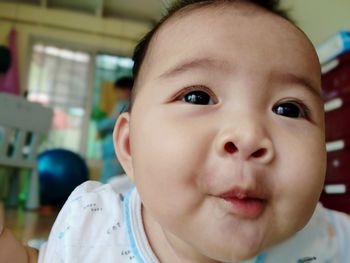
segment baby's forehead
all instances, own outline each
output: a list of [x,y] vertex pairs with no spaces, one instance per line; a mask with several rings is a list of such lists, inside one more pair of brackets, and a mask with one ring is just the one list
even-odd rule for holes
[[[251,29],[250,34],[258,33],[258,29],[254,26],[257,22],[267,24],[271,27],[278,28],[289,28],[290,31],[301,33],[293,24],[286,19],[263,8],[248,2],[238,3],[236,4],[231,2],[230,4],[212,5],[194,8],[185,8],[184,10],[180,10],[168,18],[159,28],[153,38],[151,44],[163,38],[167,39],[178,38],[176,34],[183,33],[182,36],[186,33],[189,40],[197,31],[204,30],[208,39],[213,36],[210,30],[216,27],[220,28],[229,29],[233,27],[246,27]],[[261,32],[265,34],[269,32]],[[305,34],[301,36],[305,38]]]
[[[148,73],[154,69],[159,71],[164,69],[165,64],[169,64],[181,57],[186,58],[199,57],[206,53],[209,57],[214,53],[218,54],[223,46],[219,39],[223,36],[226,38],[230,37],[230,45],[225,47],[235,52],[238,49],[248,49],[254,52],[259,49],[259,46],[265,44],[270,49],[263,52],[270,52],[272,56],[281,56],[282,60],[284,55],[290,53],[290,49],[298,50],[297,54],[301,59],[305,56],[312,57],[316,66],[318,66],[318,60],[313,47],[305,35],[296,27],[285,19],[256,6],[250,4],[246,6],[240,6],[230,5],[224,8],[219,6],[188,10],[181,13],[177,14],[166,21],[152,39],[145,58],[144,67]],[[265,39],[263,44],[261,40]]]

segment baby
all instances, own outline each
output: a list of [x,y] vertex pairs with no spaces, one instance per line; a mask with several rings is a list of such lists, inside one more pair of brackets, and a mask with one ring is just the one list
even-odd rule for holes
[[183,0],[176,3],[165,17],[141,42],[135,50],[134,85],[130,110],[119,117],[114,130],[115,150],[124,169],[137,188],[125,193],[116,193],[111,186],[88,181],[73,192],[60,213],[53,227],[48,242],[41,247],[38,256],[39,262],[173,263],[242,262],[257,263],[350,262],[350,220],[346,215],[323,208],[318,202],[323,186],[326,162],[323,101],[321,93],[320,68],[316,52],[307,37],[277,7],[277,1],[209,0]]

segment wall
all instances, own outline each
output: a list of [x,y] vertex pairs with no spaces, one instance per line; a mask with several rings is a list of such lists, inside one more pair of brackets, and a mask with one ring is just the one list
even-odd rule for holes
[[345,30],[350,30],[350,18],[349,14],[350,6],[350,1],[346,0],[282,0],[283,7],[284,6],[291,9],[290,13],[297,23],[306,33],[314,44],[316,45],[328,38],[329,36],[342,29]]
[[27,80],[28,64],[30,52],[30,41],[35,38],[48,40],[63,44],[67,43],[73,47],[77,47],[92,52],[103,52],[121,55],[130,56],[134,47],[137,42],[150,28],[149,24],[120,19],[105,19],[95,16],[68,11],[55,9],[48,9],[41,7],[22,4],[0,3],[0,44],[7,44],[7,36],[12,27],[15,27],[18,33],[18,44],[21,89],[24,90]]

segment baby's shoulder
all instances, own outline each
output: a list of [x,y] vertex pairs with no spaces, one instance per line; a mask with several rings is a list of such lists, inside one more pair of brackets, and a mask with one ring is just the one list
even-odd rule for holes
[[[267,262],[315,262],[326,263],[324,262],[335,263],[345,263],[350,257],[350,253],[348,249],[350,242],[350,217],[346,214],[324,208],[319,202],[311,218],[306,226],[289,239],[275,246],[268,251]],[[316,259],[318,260],[311,261],[311,259]]]
[[94,181],[88,181],[78,186],[73,192],[72,192],[60,212],[59,216],[56,221],[59,219],[63,219],[71,224],[80,223],[83,221],[86,223],[92,223],[96,224],[100,220],[106,221],[105,216],[112,217],[122,217],[123,211],[123,203],[124,195],[115,191],[109,184],[104,184]]
[[[97,260],[101,256],[110,256],[107,258],[116,258],[128,255],[129,247],[124,211],[124,193],[119,193],[108,184],[102,184],[98,182],[88,181],[79,186],[73,191],[58,215],[50,234],[48,242],[39,250],[42,258],[41,262],[61,262],[59,261],[52,261],[52,257],[58,255],[65,262],[72,262],[69,260],[84,259],[88,258]],[[78,263],[83,261],[74,261]],[[93,263],[98,261],[89,261]]]
[[[117,228],[122,226],[124,222],[124,208],[123,203],[125,194],[116,192],[111,185],[92,181],[87,181],[74,190],[66,202],[55,223],[54,228],[60,227],[60,234],[67,230],[73,230],[77,232],[82,231],[78,236],[84,236],[85,240],[80,238],[82,243],[83,242],[90,239],[87,237],[95,237],[93,238],[104,236],[98,233],[103,232],[107,234]],[[85,230],[89,228],[89,232]]]
[[336,237],[337,243],[340,249],[340,253],[344,256],[344,258],[350,259],[350,252],[349,248],[350,240],[350,215],[340,212],[334,210],[326,209],[328,208],[323,208],[323,213],[327,214],[329,224],[332,226],[333,231],[328,231],[329,235],[335,235]]
[[[87,181],[77,187],[71,194],[67,200],[65,206],[73,205],[75,207],[77,204],[79,208],[83,208],[83,210],[89,210],[86,208],[95,206],[100,205],[116,209],[120,208],[123,201],[124,196],[122,192],[118,191],[109,184],[103,184],[99,182],[95,181]],[[90,201],[94,201],[96,202],[89,205],[91,206],[86,206]],[[101,210],[96,210],[90,209],[90,211],[103,211]]]
[[350,216],[344,213],[326,208],[320,203],[319,203],[316,208],[315,212],[309,223],[302,232],[304,232],[300,236],[305,243],[310,245],[303,246],[314,252],[320,262],[347,262],[346,260],[350,258],[350,252],[348,249],[350,242]]

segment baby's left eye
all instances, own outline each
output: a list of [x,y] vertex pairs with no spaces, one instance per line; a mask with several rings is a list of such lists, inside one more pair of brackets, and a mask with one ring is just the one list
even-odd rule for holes
[[306,106],[300,105],[296,104],[298,103],[290,102],[284,102],[286,103],[281,103],[273,107],[272,111],[278,115],[280,115],[291,118],[304,118],[308,117],[308,114]]

